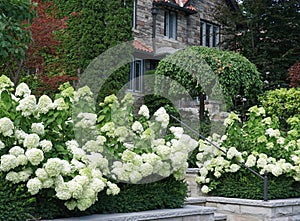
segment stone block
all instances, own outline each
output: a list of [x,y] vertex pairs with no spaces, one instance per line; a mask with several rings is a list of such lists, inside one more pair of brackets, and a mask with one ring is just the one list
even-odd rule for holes
[[218,211],[223,212],[223,211],[226,212],[232,212],[230,213],[240,214],[241,212],[241,207],[240,205],[232,204],[218,204],[217,207]]
[[[294,205],[293,207],[292,205],[292,210],[294,215],[300,215],[300,205]],[[299,220],[300,220],[300,219],[299,218]]]
[[284,206],[286,207],[277,207],[273,209],[273,217],[280,217],[284,216],[286,217],[293,214],[293,207],[289,206]]
[[231,215],[227,215],[227,221],[265,221],[262,218],[256,217],[251,216],[243,215],[229,214]]
[[239,208],[241,208],[240,213],[243,214],[250,214],[254,216],[258,216],[262,217],[271,218],[272,216],[272,210],[271,208],[263,207],[247,206],[243,205]]

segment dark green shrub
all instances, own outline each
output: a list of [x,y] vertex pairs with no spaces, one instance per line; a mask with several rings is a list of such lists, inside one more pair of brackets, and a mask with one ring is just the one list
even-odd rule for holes
[[[249,171],[244,169],[234,173],[229,173],[225,176],[222,176],[218,181],[218,188],[214,189],[210,194],[214,196],[230,197],[248,199],[263,199],[264,189],[264,181],[260,178]],[[300,197],[300,182],[296,182],[295,180],[291,179],[284,175],[276,177],[270,174],[269,173],[268,180],[269,178],[268,187],[268,199],[276,199],[285,198]]]
[[91,207],[85,211],[81,212],[78,210],[70,211],[64,206],[62,201],[60,201],[55,198],[44,197],[47,192],[42,192],[38,197],[35,205],[36,205],[34,216],[37,217],[41,217],[44,219],[51,219],[63,217],[71,217],[95,214],[99,213],[121,213],[142,211],[149,210],[169,208],[178,208],[183,206],[185,198],[187,197],[187,184],[183,181],[177,181],[172,176],[156,182],[143,184],[128,184],[120,183],[119,186],[121,190],[119,194],[114,196],[109,196],[102,192],[98,195],[99,200]]

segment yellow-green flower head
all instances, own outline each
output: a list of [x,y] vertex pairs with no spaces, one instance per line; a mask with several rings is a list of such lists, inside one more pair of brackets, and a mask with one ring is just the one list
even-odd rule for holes
[[129,106],[133,104],[134,104],[134,98],[132,94],[131,93],[127,93],[122,100],[121,103],[125,104]]
[[[73,98],[74,94],[74,88],[70,86],[71,87],[68,87],[64,88],[61,92],[61,96],[65,98],[67,97],[69,98]],[[59,87],[59,89],[62,89],[62,87]]]
[[263,107],[259,107],[256,105],[250,108],[249,109],[250,114],[251,113],[255,113],[257,117],[258,116],[265,116],[266,113],[264,108]]
[[5,90],[12,90],[14,86],[13,82],[6,76],[5,75],[1,75],[0,78],[0,93]]
[[224,120],[224,125],[227,127],[233,125],[234,122],[236,121],[241,122],[241,120],[236,113],[232,112],[231,112],[228,117]]
[[104,103],[105,104],[111,104],[115,102],[118,102],[118,98],[113,94],[111,95],[110,95],[106,97],[105,96]]
[[84,86],[84,87],[79,88],[77,92],[76,90],[74,93],[74,101],[77,102],[81,100],[89,102],[93,102],[94,101],[93,98],[93,94],[89,87],[88,86]]

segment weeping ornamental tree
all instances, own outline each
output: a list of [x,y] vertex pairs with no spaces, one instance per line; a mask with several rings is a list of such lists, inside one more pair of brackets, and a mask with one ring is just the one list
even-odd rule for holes
[[[209,99],[224,101],[227,110],[234,110],[242,112],[257,102],[257,96],[262,93],[262,89],[263,83],[257,70],[254,64],[240,54],[234,52],[224,51],[213,48],[194,46],[177,52],[160,61],[155,74],[168,76],[184,87],[192,97],[203,97],[203,94],[210,95]],[[180,98],[180,92],[176,86],[169,88],[169,93]],[[204,115],[203,105],[200,104],[200,120]],[[159,79],[156,82],[158,88],[161,87]]]

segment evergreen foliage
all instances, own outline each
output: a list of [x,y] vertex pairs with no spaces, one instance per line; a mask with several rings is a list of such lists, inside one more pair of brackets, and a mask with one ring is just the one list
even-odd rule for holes
[[283,0],[279,1],[275,0],[245,0],[243,1],[237,1],[237,10],[233,10],[227,7],[220,6],[214,14],[217,20],[224,28],[224,41],[222,46],[231,50],[238,51],[256,65],[261,73],[266,84],[264,89],[273,89],[279,87],[284,87],[288,86],[288,69],[294,64],[296,60],[299,60],[300,50],[299,41],[300,43],[300,5],[298,0]]

